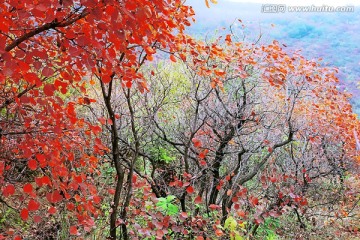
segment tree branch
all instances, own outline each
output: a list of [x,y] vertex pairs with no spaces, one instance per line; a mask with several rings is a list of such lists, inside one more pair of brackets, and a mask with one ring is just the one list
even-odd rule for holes
[[47,23],[41,26],[36,28],[30,32],[26,33],[13,41],[5,47],[5,51],[9,52],[23,42],[38,34],[51,29],[55,29],[57,27],[64,27],[68,26],[90,14],[85,9],[82,13],[76,16],[65,21],[60,22],[56,19],[49,23]]

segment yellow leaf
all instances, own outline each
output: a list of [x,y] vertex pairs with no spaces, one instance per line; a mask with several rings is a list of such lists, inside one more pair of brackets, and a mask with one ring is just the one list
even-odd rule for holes
[[229,217],[225,220],[224,227],[224,229],[227,229],[231,231],[231,232],[235,231],[237,224],[236,220],[232,217],[231,216]]
[[246,225],[245,227],[246,223],[247,222],[243,222],[239,224],[238,224],[240,228],[245,229]]

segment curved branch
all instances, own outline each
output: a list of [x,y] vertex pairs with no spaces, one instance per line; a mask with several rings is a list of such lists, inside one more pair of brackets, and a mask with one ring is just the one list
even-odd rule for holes
[[9,52],[23,42],[38,34],[51,29],[55,29],[57,27],[64,27],[68,26],[90,14],[89,13],[88,11],[83,11],[83,12],[75,17],[69,19],[65,21],[58,22],[58,20],[56,19],[49,23],[47,23],[41,26],[36,28],[30,32],[26,33],[13,41],[5,47],[5,51]]

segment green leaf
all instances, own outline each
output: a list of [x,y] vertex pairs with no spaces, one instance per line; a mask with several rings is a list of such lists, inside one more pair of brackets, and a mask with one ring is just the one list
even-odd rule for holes
[[174,215],[178,213],[179,211],[178,207],[176,205],[170,204],[169,203],[167,211],[169,215]]
[[235,235],[235,240],[243,240],[244,238],[240,235],[237,233]]
[[233,232],[234,231],[235,231],[237,224],[236,220],[231,216],[227,218],[224,225],[224,229],[227,229]]
[[166,198],[166,199],[168,202],[172,202],[176,197],[173,195],[168,195]]

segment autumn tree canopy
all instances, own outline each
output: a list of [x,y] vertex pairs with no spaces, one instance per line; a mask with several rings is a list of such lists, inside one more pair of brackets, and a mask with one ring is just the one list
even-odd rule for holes
[[[327,220],[347,234],[356,234],[358,188],[356,138],[359,134],[359,123],[348,102],[348,95],[337,91],[335,71],[321,66],[318,62],[307,60],[297,53],[286,54],[277,40],[265,46],[235,41],[236,37],[232,33],[204,43],[187,35],[183,32],[196,18],[193,9],[182,1],[144,0],[119,1],[71,0],[24,1],[6,0],[0,4],[0,239],[23,239],[70,238],[94,236],[113,239],[205,239],[210,238],[239,239],[263,234],[279,222],[289,224],[291,230],[309,228],[309,224],[321,228]],[[288,233],[275,232],[280,236]]]

